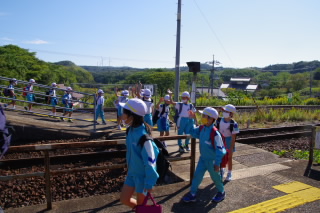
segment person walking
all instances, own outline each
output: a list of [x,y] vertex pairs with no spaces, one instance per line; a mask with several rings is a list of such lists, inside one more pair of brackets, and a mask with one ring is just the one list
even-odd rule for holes
[[104,113],[104,101],[105,103],[104,95],[104,91],[101,89],[99,89],[98,92],[98,94],[96,98],[96,124],[100,124],[97,121],[99,117],[100,116],[102,120],[102,123],[106,125],[106,123]]
[[[140,99],[134,98],[125,103],[119,103],[122,108],[123,106],[123,113],[121,118],[125,124],[129,126],[127,130],[126,145],[127,146],[126,159],[128,169],[126,179],[120,194],[120,200],[123,204],[133,208],[137,205],[141,205],[143,202],[147,193],[151,191],[155,184],[159,176],[156,170],[156,160],[159,153],[159,149],[152,140],[147,140],[142,145],[140,139],[143,135],[147,134],[151,135],[152,127],[143,120],[147,112],[147,105]],[[137,198],[135,199],[131,197],[136,193]]]

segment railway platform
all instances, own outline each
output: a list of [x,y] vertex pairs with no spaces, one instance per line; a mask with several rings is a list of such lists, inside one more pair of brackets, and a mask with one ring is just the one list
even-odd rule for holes
[[[184,203],[181,198],[189,192],[190,184],[189,176],[190,160],[172,162],[172,172],[181,182],[155,187],[153,194],[157,202],[163,206],[164,212],[181,212],[185,213],[192,212],[263,212],[320,212],[320,177],[319,166],[315,166],[318,170],[313,170],[309,173],[309,177],[304,176],[308,162],[304,160],[293,160],[284,158],[280,158],[276,155],[266,151],[246,144],[236,143],[236,152],[234,153],[233,180],[230,182],[225,182],[226,199],[217,204],[210,201],[217,191],[207,172],[197,194],[197,202],[193,203]],[[131,212],[129,208],[121,204],[119,200],[119,192],[113,193],[69,200],[53,202],[53,209],[46,211],[46,204],[14,208],[5,209],[5,213],[27,213],[42,212],[67,213],[72,212],[76,213],[95,212]],[[29,115],[24,112],[14,112],[6,111],[9,122],[20,125],[24,128],[30,128],[34,127],[35,131],[39,131],[39,127],[42,127],[42,131],[48,129],[48,131],[63,131],[63,134],[74,134],[78,136],[88,136],[92,127],[87,122],[77,121],[71,124],[52,118],[45,116],[37,116],[32,119],[27,119]],[[102,125],[97,125],[97,130],[106,134],[106,132],[115,130],[115,122],[110,120],[116,116],[106,112],[108,122],[106,126]],[[179,154],[176,141],[167,141],[169,151],[172,157],[179,156],[188,156],[190,153]],[[199,150],[197,145],[196,154],[196,160],[199,156]],[[172,130],[171,135],[177,134]],[[157,131],[154,136],[158,136]]]
[[[284,158],[280,158],[274,154],[252,146],[237,143],[234,158],[233,180],[225,183],[226,199],[218,204],[211,202],[212,197],[215,195],[216,191],[215,187],[207,173],[201,185],[197,195],[197,202],[193,203],[184,203],[181,198],[189,192],[189,184],[188,161],[172,162],[173,173],[183,180],[182,182],[155,187],[153,194],[157,202],[163,206],[165,212],[184,212],[182,213],[195,212],[278,212],[282,211],[291,213],[296,212],[320,212],[320,173],[313,169],[308,178],[304,175],[308,162],[304,160],[293,160]],[[68,212],[82,213],[87,212],[113,212],[131,212],[130,209],[123,205],[119,201],[119,193],[111,193],[109,194],[56,202],[53,202],[53,209],[46,212],[46,204],[4,210],[7,213],[55,212],[59,213]],[[171,155],[179,155],[177,151],[176,141],[167,141]],[[188,155],[188,152],[181,156]]]

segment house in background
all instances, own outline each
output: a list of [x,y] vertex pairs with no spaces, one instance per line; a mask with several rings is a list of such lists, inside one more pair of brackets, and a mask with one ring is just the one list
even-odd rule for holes
[[257,84],[251,84],[251,78],[231,78],[229,83],[225,83],[221,84],[220,89],[233,88],[238,90],[242,90],[248,92],[254,92],[259,89],[259,85]]
[[[196,90],[196,94],[202,95],[207,93],[207,94],[211,95],[211,91],[212,90],[208,87],[197,87]],[[220,89],[218,88],[214,88],[212,92],[213,92],[212,96],[213,96],[217,97],[222,98],[226,97],[225,93]]]

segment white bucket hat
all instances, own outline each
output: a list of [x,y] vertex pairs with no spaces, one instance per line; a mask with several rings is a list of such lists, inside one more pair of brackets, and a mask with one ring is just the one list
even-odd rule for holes
[[164,96],[164,100],[167,101],[171,100],[170,99],[170,97],[171,96],[168,95]]
[[52,87],[56,87],[57,85],[55,82],[51,84]]
[[128,90],[124,90],[123,92],[122,90],[122,95],[128,97],[129,95],[129,91]]
[[225,111],[232,112],[232,113],[236,113],[236,107],[233,105],[230,104],[226,105],[223,107],[221,108]]
[[71,91],[72,91],[72,88],[71,87],[67,87],[66,90]]
[[148,89],[144,89],[143,96],[147,98],[151,98],[151,91]]
[[104,92],[101,88],[100,90],[99,88],[98,93],[102,93],[103,95]]
[[216,109],[215,109],[211,107],[207,107],[202,111],[199,110],[200,113],[208,116],[212,118],[216,119],[220,116],[219,115]]
[[190,98],[190,96],[189,92],[186,91],[182,93],[182,97],[186,97]]
[[133,99],[128,100],[128,102],[124,103],[119,103],[119,105],[125,109],[129,110],[134,113],[140,116],[145,116],[147,112],[147,107],[143,100],[137,98],[133,98]]
[[29,82],[30,83],[35,83],[35,80],[34,79],[30,79]]

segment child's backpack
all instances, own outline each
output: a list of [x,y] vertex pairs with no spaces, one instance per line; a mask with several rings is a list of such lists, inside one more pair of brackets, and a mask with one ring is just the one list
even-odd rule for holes
[[156,124],[158,120],[165,112],[166,107],[165,106],[163,103],[162,105],[159,105],[162,107],[161,114],[160,112],[157,108],[155,112],[156,113],[154,113],[152,118],[153,122],[153,124]]
[[[217,124],[215,124],[218,130],[220,129],[220,123],[222,118],[220,116],[218,119],[217,117],[216,123]],[[230,121],[230,130],[231,134],[234,128],[235,121],[232,119]]]
[[[224,146],[226,150],[226,154],[223,157],[221,162],[220,167],[225,168],[228,162],[229,153],[229,149],[228,149],[226,144],[226,140],[224,136],[217,128],[217,127],[214,126],[212,129],[211,134],[210,132],[210,137],[213,148],[216,149],[214,141],[215,135],[217,131],[220,133]],[[201,132],[204,127],[204,125],[200,125],[199,127],[200,131]]]
[[[45,95],[50,95],[50,94],[52,90],[51,89],[47,91],[46,90]],[[45,103],[48,103],[49,97],[50,96],[45,96]]]
[[23,96],[27,96],[27,94],[28,88],[26,87],[23,88],[23,93],[22,94]]
[[2,106],[0,104],[0,159],[2,158],[9,148],[11,140],[11,135],[12,135],[9,131],[8,127],[6,125],[6,117],[3,110]]
[[[178,103],[179,105],[179,109],[178,111],[175,107],[174,123],[177,123],[179,117],[182,110],[183,104],[184,103]],[[188,110],[192,110],[193,106],[190,102],[189,107],[191,108]]]
[[169,154],[166,148],[162,142],[160,140],[152,138],[150,135],[146,134],[140,138],[140,139],[138,143],[140,145],[143,147],[145,141],[150,140],[151,140],[155,143],[159,150],[159,154],[158,154],[156,162],[157,172],[159,176],[158,181],[157,179],[157,184],[161,184],[165,183],[165,178],[169,169],[171,166],[170,162],[165,158],[168,156],[169,156]]
[[[165,146],[160,140],[152,138],[150,135],[146,134],[139,139],[139,140],[138,144],[142,146],[143,147],[145,141],[150,140],[151,140],[155,143],[159,150],[159,154],[158,154],[156,162],[157,172],[159,176],[158,181],[157,179],[157,184],[161,184],[165,183],[165,178],[168,172],[170,166],[171,169],[171,165],[170,162],[165,158],[169,156],[169,155],[168,151]],[[126,134],[127,136],[130,129],[130,127],[126,129]]]
[[10,96],[11,94],[11,92],[9,88],[5,88],[3,91],[4,96]]

